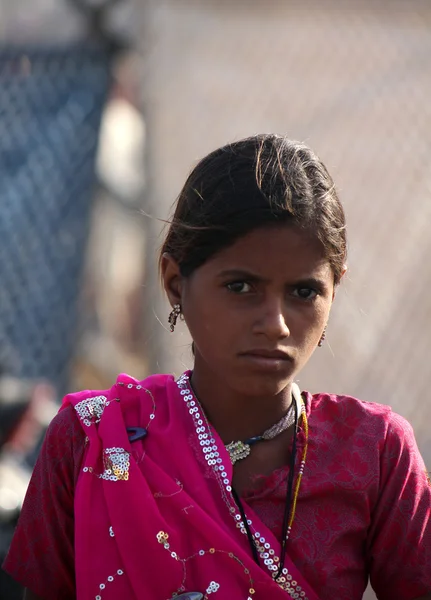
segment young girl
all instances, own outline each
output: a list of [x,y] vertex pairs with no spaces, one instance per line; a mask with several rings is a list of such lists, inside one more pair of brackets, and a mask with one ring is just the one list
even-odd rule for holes
[[160,264],[163,284],[173,309],[168,319],[173,332],[178,317],[184,318],[193,339],[194,368],[176,380],[171,375],[153,375],[140,382],[121,374],[112,389],[67,395],[47,434],[5,567],[10,574],[28,588],[27,599],[60,600],[280,600],[288,598],[315,600],[360,600],[369,578],[379,600],[431,599],[431,488],[409,424],[386,406],[364,402],[351,397],[300,392],[293,380],[323,340],[334,295],[346,269],[346,234],[344,213],[326,166],[306,146],[275,135],[260,135],[219,148],[201,161],[192,172],[178,198],[175,213],[162,248]]

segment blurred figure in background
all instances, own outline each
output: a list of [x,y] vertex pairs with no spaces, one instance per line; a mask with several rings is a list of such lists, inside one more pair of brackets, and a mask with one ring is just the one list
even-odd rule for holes
[[[0,296],[0,362],[5,365],[0,379],[0,553],[2,562],[9,545],[46,427],[56,411],[56,392],[68,382],[76,338],[77,303],[94,192],[96,151],[101,117],[112,79],[112,62],[121,32],[120,17],[112,27],[112,14],[103,11],[107,3],[66,0],[3,0],[0,7],[0,234],[0,270],[2,277]],[[0,572],[0,597],[11,600],[23,594]],[[121,1],[122,9],[129,3]]]
[[[19,516],[41,440],[47,426],[57,411],[56,395],[53,386],[45,381],[24,381],[3,371],[0,374],[0,561],[4,560]],[[0,588],[3,598],[10,600],[22,598],[21,588],[6,578],[4,572],[0,570]]]

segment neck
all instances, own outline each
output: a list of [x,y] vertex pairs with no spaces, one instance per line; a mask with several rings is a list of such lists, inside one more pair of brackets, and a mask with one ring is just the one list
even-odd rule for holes
[[276,423],[287,413],[292,401],[291,386],[290,382],[278,395],[267,396],[242,394],[228,387],[225,381],[207,368],[196,361],[191,378],[191,384],[196,395],[205,412],[208,419],[219,435],[224,443],[229,443],[233,441],[242,440],[259,435]]

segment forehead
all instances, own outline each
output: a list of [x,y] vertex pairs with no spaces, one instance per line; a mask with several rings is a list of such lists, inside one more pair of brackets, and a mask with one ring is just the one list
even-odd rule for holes
[[333,278],[332,269],[325,255],[324,248],[319,240],[308,232],[291,225],[281,225],[255,229],[240,238],[233,244],[223,249],[206,263],[210,269],[220,270],[229,269],[239,269],[248,270],[265,277],[271,278],[283,276],[296,277],[308,275]]

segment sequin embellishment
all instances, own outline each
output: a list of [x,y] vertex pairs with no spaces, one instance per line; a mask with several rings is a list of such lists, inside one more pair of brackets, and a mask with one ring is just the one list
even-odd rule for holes
[[127,481],[129,477],[130,455],[125,449],[118,447],[104,449],[103,457],[104,471],[99,477],[99,478],[111,481],[119,481],[123,480]]
[[[216,554],[224,555],[233,560],[243,569],[245,575],[248,579],[249,586],[247,600],[251,600],[250,596],[256,592],[253,587],[254,583],[249,571],[238,557],[231,552],[227,552],[226,550],[219,550],[211,546],[208,550],[201,549],[190,556],[183,558],[174,551],[173,550],[169,541],[169,534],[161,530],[156,537],[158,542],[163,545],[164,549],[170,554],[173,559],[182,563],[184,576],[181,584],[171,598],[175,598],[186,590],[185,586],[187,578],[187,565],[190,561],[204,557],[206,555],[212,555]],[[208,586],[203,600],[210,600],[208,595],[217,593],[221,585],[215,581],[211,581]]]
[[206,591],[207,595],[217,592],[221,585],[215,582],[213,580],[208,587]]
[[149,389],[145,388],[140,384],[136,384],[130,383],[126,384],[125,382],[117,382],[116,385],[121,388],[128,389],[132,389],[141,390],[151,397],[152,405],[152,411],[149,416],[149,420],[145,428],[147,431],[151,423],[155,419],[156,413],[156,405],[155,400],[153,395]]
[[[125,449],[117,447],[108,448],[103,451],[103,464],[104,470],[102,474],[97,474],[95,468],[86,466],[82,469],[84,473],[93,473],[99,478],[111,481],[127,481],[129,477],[130,459],[130,454]],[[108,400],[106,396],[101,395],[81,401],[75,405],[75,409],[79,417],[87,427],[99,423],[106,408],[114,401],[120,402],[120,398],[117,397],[112,400]],[[116,385],[129,389],[135,388],[144,392],[150,397],[152,404],[152,409],[149,418],[148,423],[145,428],[147,430],[155,418],[156,409],[156,405],[152,392],[139,384],[125,384],[120,382]],[[145,456],[145,451],[141,458],[138,462]]]
[[[176,382],[193,422],[203,455],[208,466],[212,468],[215,477],[219,484],[222,497],[231,515],[236,522],[236,526],[243,535],[248,535],[232,494],[232,488],[216,442],[213,436],[211,428],[199,403],[192,391],[187,374],[183,374]],[[247,519],[247,523],[254,535],[256,548],[263,563],[276,583],[293,598],[308,600],[306,594],[302,588],[293,578],[286,567],[282,568],[281,576],[276,580],[276,576],[279,569],[279,559],[274,550],[262,535],[255,529],[251,519]],[[256,591],[251,587],[248,594],[253,595]]]
[[95,600],[102,600],[102,594],[108,584],[113,582],[116,576],[121,576],[125,573],[122,569],[118,569],[113,575],[108,576],[104,583],[99,584],[99,593],[95,596]]
[[75,409],[79,417],[86,426],[89,427],[93,424],[96,424],[100,422],[102,415],[105,409],[110,403],[105,396],[101,395],[83,400],[75,405]]

